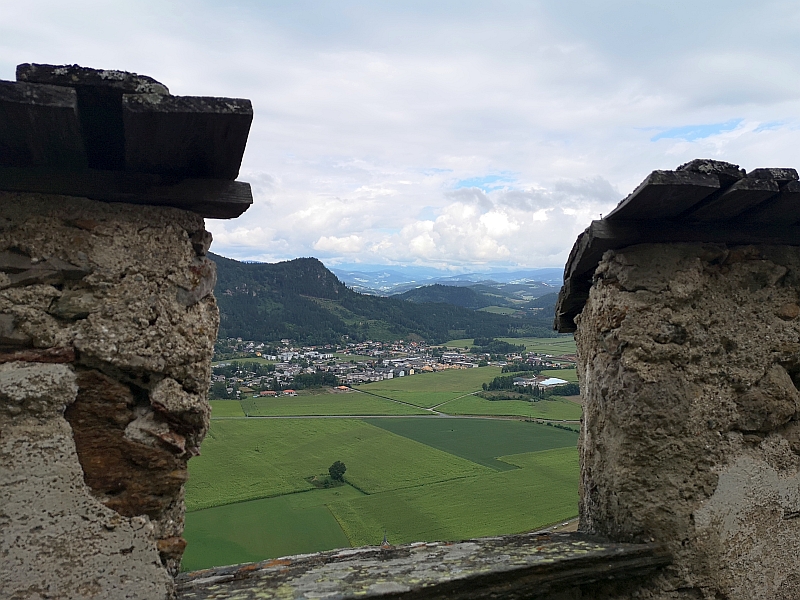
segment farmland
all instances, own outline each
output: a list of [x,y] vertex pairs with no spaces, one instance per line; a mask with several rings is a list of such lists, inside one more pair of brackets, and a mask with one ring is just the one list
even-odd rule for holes
[[[510,338],[496,338],[515,345],[525,345],[526,351],[541,354],[548,354],[553,355],[574,354],[576,351],[576,345],[572,335],[549,338],[534,338],[530,337]],[[450,340],[445,345],[451,348],[464,348],[473,346],[473,338]]]
[[428,408],[481,389],[482,383],[490,381],[501,373],[501,369],[497,367],[484,367],[468,369],[454,369],[432,373],[428,373],[407,377],[398,378],[362,385],[358,389],[422,407]]
[[527,418],[553,420],[579,420],[582,412],[580,405],[558,397],[554,397],[536,402],[531,402],[519,400],[489,400],[471,395],[450,401],[441,406],[437,407],[438,411],[454,415],[484,415],[507,416],[518,416]]
[[255,561],[270,557],[274,557],[349,546],[350,542],[325,503],[364,495],[348,485],[330,489],[323,489],[214,507],[189,513],[185,536],[188,542],[182,565],[184,570],[194,570],[216,565]]
[[527,454],[511,458],[526,466],[518,469],[491,473],[485,476],[456,480],[331,503],[329,506],[353,545],[379,544],[385,528],[392,543],[405,543],[420,540],[456,540],[502,533],[521,532],[541,527],[577,514],[579,468],[577,452],[573,447]]
[[576,444],[576,436],[572,433],[535,424],[519,421],[452,418],[421,419],[368,419],[364,421],[397,434],[420,442],[443,451],[498,470],[509,470],[509,463],[498,461],[495,457],[503,455],[565,447],[574,448]]
[[[503,415],[552,419],[580,417],[580,406],[558,398],[531,403],[520,401],[488,401],[470,394],[501,373],[498,366],[422,374],[367,384],[349,392],[306,392],[296,397],[221,400],[212,402],[212,422],[200,455],[190,460],[186,497],[187,508],[185,536],[189,543],[182,567],[186,570],[347,546],[380,543],[385,529],[392,544],[420,540],[454,540],[477,536],[519,532],[537,528],[577,515],[577,434]],[[345,484],[329,488],[314,487],[309,479],[322,476],[335,460],[346,463]],[[440,413],[486,415],[477,417],[448,416]],[[554,371],[561,377],[574,371]]]
[[[419,539],[456,539],[492,533],[509,533],[531,529],[573,516],[577,511],[577,471],[570,466],[577,461],[576,434],[531,423],[437,417],[401,419],[247,419],[214,421],[202,455],[191,462],[187,498],[186,538],[190,543],[183,568],[194,568],[379,541],[385,527],[394,543]],[[335,459],[347,464],[346,486],[315,490],[306,478],[324,472]],[[308,526],[319,532],[310,536]]]
[[319,416],[342,415],[396,415],[429,414],[429,412],[386,399],[356,392],[349,393],[305,395],[306,396],[269,398],[248,398],[241,401],[242,408],[247,416]]
[[214,421],[202,448],[202,454],[190,462],[190,479],[187,485],[187,509],[190,510],[313,489],[305,478],[322,473],[337,459],[347,464],[347,480],[365,492],[372,493],[485,473],[489,468],[355,419],[248,419]]

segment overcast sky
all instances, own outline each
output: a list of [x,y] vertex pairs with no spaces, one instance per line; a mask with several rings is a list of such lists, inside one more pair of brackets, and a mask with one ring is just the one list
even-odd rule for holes
[[562,266],[577,235],[594,218],[609,211],[653,169],[669,169],[698,156],[727,160],[750,170],[762,166],[800,166],[800,3],[759,1],[500,1],[243,1],[152,2],[3,0],[0,4],[0,79],[14,79],[15,65],[24,61],[137,71],[163,81],[174,94],[251,98],[256,113],[239,179],[252,183],[256,203],[234,221],[208,221],[216,252],[232,258],[271,261],[314,255],[330,266],[362,264],[430,265],[457,271],[509,266],[537,267]]

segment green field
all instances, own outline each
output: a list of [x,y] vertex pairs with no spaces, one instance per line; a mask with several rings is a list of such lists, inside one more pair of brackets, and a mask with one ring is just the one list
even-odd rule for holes
[[235,362],[246,363],[271,364],[276,364],[276,361],[270,361],[260,357],[247,357],[243,358],[236,358],[220,361],[216,361],[211,364],[214,366],[221,364],[231,364]]
[[428,408],[469,393],[479,390],[484,382],[489,382],[501,373],[501,369],[497,367],[483,367],[467,369],[450,369],[443,371],[420,374],[361,385],[358,389],[412,404],[416,406]]
[[256,561],[279,556],[326,550],[349,546],[350,542],[325,504],[357,497],[364,495],[349,486],[330,489],[317,489],[306,492],[221,506],[187,513],[185,537],[188,543],[182,562],[183,570],[194,570],[222,565]]
[[507,416],[519,416],[537,419],[556,420],[579,420],[583,411],[579,404],[557,397],[536,402],[531,402],[520,400],[496,400],[492,401],[475,396],[467,396],[449,402],[436,408],[440,412],[457,415],[484,415]]
[[240,402],[236,400],[211,400],[210,403],[212,409],[211,416],[212,418],[223,417],[244,417],[245,413],[242,409]]
[[[563,335],[553,338],[534,338],[530,337],[510,338],[496,338],[515,345],[525,344],[526,351],[553,355],[572,354],[576,353],[576,345],[572,335]],[[457,348],[472,347],[473,343],[473,338],[450,340],[444,344],[452,348]]]
[[364,419],[369,423],[405,437],[496,470],[507,470],[511,468],[507,462],[499,461],[497,457],[524,452],[538,451],[564,447],[575,448],[577,444],[577,434],[534,423],[512,420],[496,420],[440,417],[423,419],[403,418],[381,419]]
[[475,477],[367,496],[332,503],[328,505],[353,545],[379,544],[385,527],[390,542],[395,544],[423,540],[459,540],[473,537],[521,532],[539,528],[577,515],[579,470],[577,450],[572,447],[507,457],[522,468]]
[[577,370],[575,369],[554,369],[552,370],[545,370],[541,372],[541,375],[562,379],[569,382],[578,383]]
[[495,306],[488,306],[477,310],[487,312],[495,314],[499,314],[510,315],[518,312],[519,309],[507,307]]
[[341,460],[347,465],[346,479],[363,491],[372,493],[487,473],[487,467],[355,419],[244,419],[213,421],[202,447],[202,454],[189,462],[189,480],[186,487],[187,511],[307,490],[312,487],[304,478],[325,472],[334,461]]
[[248,398],[241,401],[242,407],[247,416],[318,416],[341,415],[353,416],[431,414],[426,411],[378,397],[355,392],[334,394],[330,393],[306,396],[267,398]]

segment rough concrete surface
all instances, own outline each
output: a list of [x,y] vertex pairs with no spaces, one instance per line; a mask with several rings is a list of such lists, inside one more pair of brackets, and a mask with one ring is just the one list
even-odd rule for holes
[[645,587],[624,598],[698,598],[722,600],[800,598],[800,358],[800,247],[732,247],[704,244],[648,244],[607,252],[598,267],[586,307],[578,319],[579,374],[585,406],[581,440],[581,530],[601,534],[620,541],[651,540],[668,543],[676,563]]
[[72,368],[66,365],[16,362],[0,365],[0,550],[0,596],[11,599],[166,598],[171,590],[171,581],[160,560],[155,544],[154,528],[147,518],[124,518],[98,501],[83,482],[83,476],[70,427],[63,417],[64,408],[73,402],[77,393],[76,379]]
[[[10,582],[21,565],[27,565],[28,593],[17,587],[18,597],[166,598],[170,593],[169,574],[177,572],[183,550],[183,492],[187,459],[196,454],[208,426],[209,409],[205,399],[219,315],[211,292],[215,279],[214,264],[204,256],[210,242],[202,217],[173,208],[102,203],[79,198],[0,192],[0,368],[7,382],[21,365],[30,371],[15,393],[9,383],[0,397],[0,413],[11,420],[2,429],[3,459],[3,526],[42,521],[43,534],[3,534],[2,578]],[[35,387],[48,369],[69,374],[69,398],[57,394],[60,409],[55,410]],[[30,569],[45,560],[54,567],[48,570]],[[38,490],[35,501],[28,501],[33,487]]]

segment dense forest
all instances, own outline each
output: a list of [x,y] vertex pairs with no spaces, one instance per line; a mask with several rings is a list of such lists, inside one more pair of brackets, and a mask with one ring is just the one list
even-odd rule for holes
[[277,263],[244,263],[212,254],[208,255],[217,265],[217,283],[214,291],[220,308],[221,318],[219,338],[238,337],[251,340],[270,341],[288,338],[302,344],[340,343],[345,335],[349,341],[405,339],[412,339],[416,336],[431,343],[440,343],[452,338],[542,336],[552,336],[552,314],[543,319],[523,319],[473,310],[445,302],[425,303],[409,302],[396,297],[389,298],[360,294],[349,289],[316,258],[303,258]]

